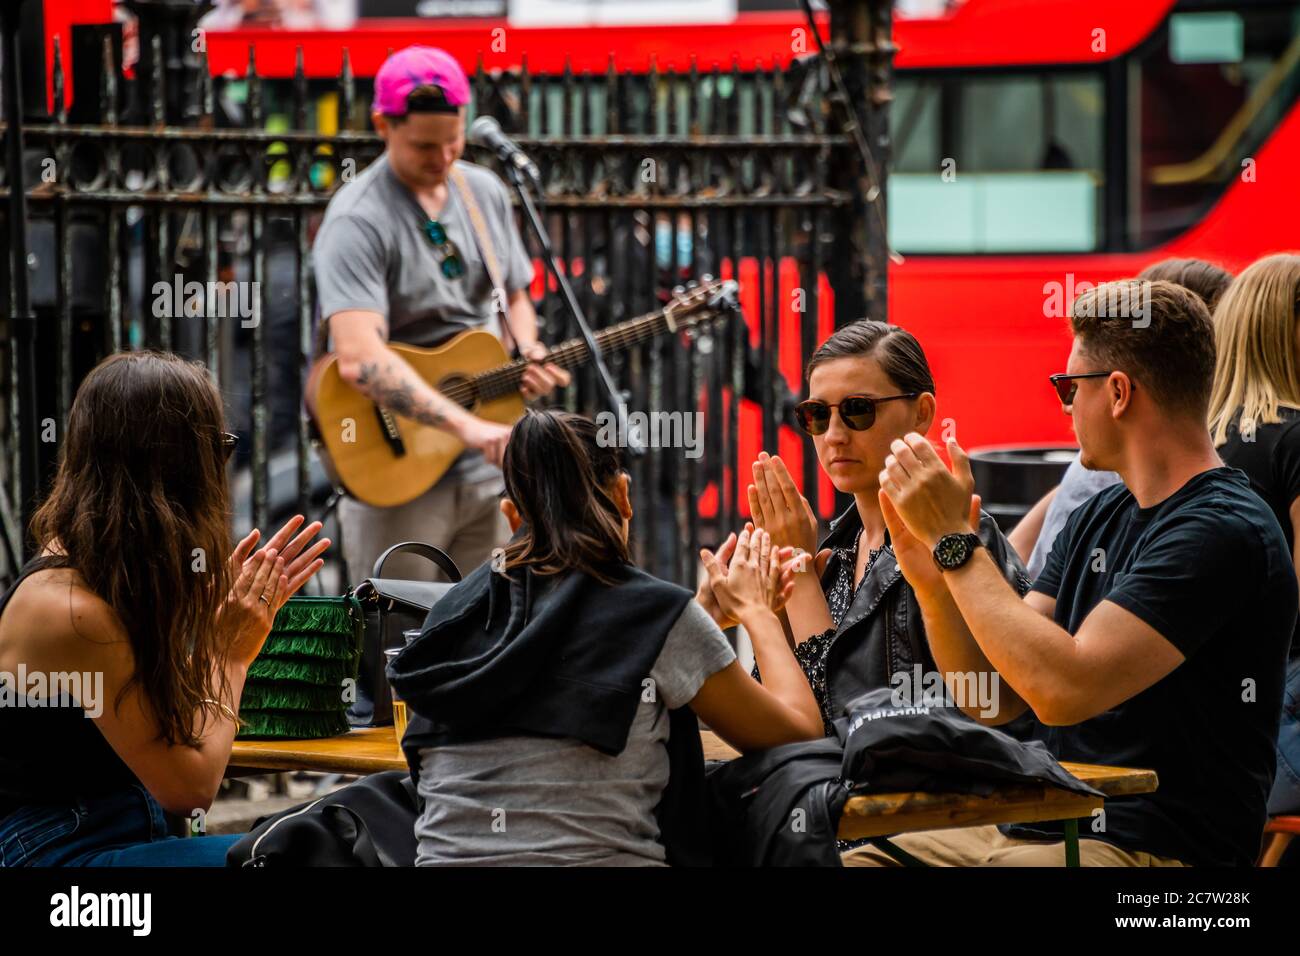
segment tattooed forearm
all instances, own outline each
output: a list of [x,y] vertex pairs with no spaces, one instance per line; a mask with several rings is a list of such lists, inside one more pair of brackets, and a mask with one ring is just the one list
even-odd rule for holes
[[377,404],[401,416],[413,419],[434,427],[445,427],[451,411],[451,403],[420,379],[412,369],[399,359],[390,356],[382,359],[362,361],[355,384],[359,390]]

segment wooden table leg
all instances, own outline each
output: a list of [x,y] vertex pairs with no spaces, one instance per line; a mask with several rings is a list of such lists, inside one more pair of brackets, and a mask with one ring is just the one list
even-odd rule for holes
[[1077,868],[1080,866],[1080,858],[1078,820],[1073,818],[1063,821],[1064,831],[1065,866]]

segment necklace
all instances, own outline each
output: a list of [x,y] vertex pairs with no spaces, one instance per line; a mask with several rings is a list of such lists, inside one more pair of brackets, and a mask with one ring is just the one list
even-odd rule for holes
[[[854,593],[866,579],[879,556],[885,549],[883,542],[880,548],[869,549],[867,562],[864,567],[862,577],[853,589]],[[855,541],[854,548],[854,566],[855,570],[857,557],[860,553],[862,539],[865,532],[865,528],[861,528]]]

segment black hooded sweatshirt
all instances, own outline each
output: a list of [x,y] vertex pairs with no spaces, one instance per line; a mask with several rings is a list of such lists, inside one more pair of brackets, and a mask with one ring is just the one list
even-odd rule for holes
[[[682,587],[658,579],[630,565],[615,569],[617,583],[608,586],[578,570],[561,575],[538,575],[525,568],[496,574],[486,562],[449,591],[430,611],[421,634],[390,663],[387,676],[412,713],[402,745],[414,781],[418,782],[421,748],[519,735],[574,738],[612,757],[623,751],[649,674],[670,630],[693,595]],[[670,781],[655,812],[670,865],[707,864],[702,746],[697,721],[688,707],[669,712]]]

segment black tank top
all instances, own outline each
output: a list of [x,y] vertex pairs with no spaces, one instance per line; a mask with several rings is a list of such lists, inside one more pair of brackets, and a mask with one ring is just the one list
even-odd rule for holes
[[[34,804],[71,803],[79,797],[110,792],[139,781],[104,738],[94,721],[78,706],[40,707],[18,707],[11,700],[26,689],[17,683],[17,673],[0,673],[11,689],[5,693],[5,706],[0,706],[0,819],[22,806]],[[32,560],[0,600],[0,615],[23,580],[37,571],[65,565],[59,557],[46,557]],[[101,683],[99,705],[107,709],[112,703]]]

